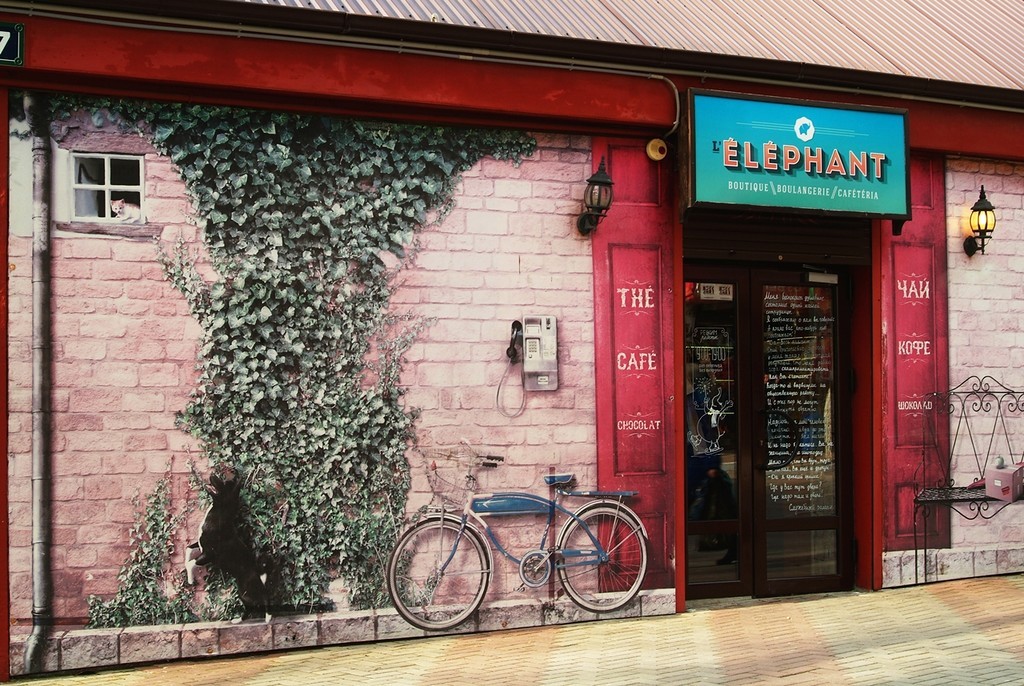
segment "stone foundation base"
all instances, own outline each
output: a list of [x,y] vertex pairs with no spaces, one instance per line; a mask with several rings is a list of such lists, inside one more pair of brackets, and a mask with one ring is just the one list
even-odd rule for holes
[[[340,612],[275,618],[268,623],[256,620],[237,624],[225,622],[104,629],[70,629],[57,627],[46,640],[43,658],[43,670],[47,672],[71,671],[182,659],[189,659],[362,642],[572,623],[610,618],[655,616],[675,614],[675,593],[673,589],[642,591],[634,601],[617,612],[596,614],[585,611],[566,599],[547,604],[537,600],[501,601],[485,604],[471,620],[449,632],[425,632],[408,624],[392,609]],[[11,635],[11,675],[25,675],[24,649],[28,635]]]
[[1024,547],[993,547],[931,549],[888,552],[883,554],[883,587],[887,588],[934,582],[1024,572]]

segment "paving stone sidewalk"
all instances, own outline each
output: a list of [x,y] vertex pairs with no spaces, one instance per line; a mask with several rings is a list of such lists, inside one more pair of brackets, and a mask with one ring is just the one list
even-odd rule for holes
[[171,663],[91,674],[20,678],[13,682],[42,686],[126,686],[201,685],[290,686],[346,685],[417,686],[462,684],[697,685],[958,685],[1024,684],[1024,574],[943,583],[874,592],[857,592],[765,600],[693,601],[687,613],[671,616],[597,622],[446,637],[343,646],[235,658]]

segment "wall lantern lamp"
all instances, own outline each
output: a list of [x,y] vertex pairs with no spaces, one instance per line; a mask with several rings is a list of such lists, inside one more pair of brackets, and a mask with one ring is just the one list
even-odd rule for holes
[[979,198],[972,207],[969,221],[972,234],[964,240],[964,251],[968,256],[972,256],[979,251],[985,255],[985,244],[990,237],[996,225],[996,218],[993,206],[986,196],[984,186],[982,186]]
[[584,194],[584,202],[586,209],[579,217],[577,221],[577,228],[581,234],[587,235],[594,231],[601,219],[605,217],[612,203],[613,195],[612,189],[613,183],[605,168],[605,161],[603,156],[597,170],[587,181],[587,187]]

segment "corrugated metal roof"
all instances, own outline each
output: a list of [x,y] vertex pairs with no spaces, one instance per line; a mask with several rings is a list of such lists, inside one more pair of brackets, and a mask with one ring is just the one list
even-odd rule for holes
[[1024,2],[1020,0],[759,0],[747,3],[729,0],[235,0],[241,2],[435,23],[453,26],[586,40],[712,55],[753,58],[1024,91]]

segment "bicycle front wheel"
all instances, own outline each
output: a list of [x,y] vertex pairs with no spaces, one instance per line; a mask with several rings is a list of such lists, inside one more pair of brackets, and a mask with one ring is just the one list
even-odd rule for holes
[[387,588],[396,609],[403,618],[411,624],[423,630],[445,630],[461,624],[480,606],[487,589],[491,574],[490,556],[483,540],[475,529],[463,526],[460,520],[450,517],[432,516],[420,522],[406,531],[400,538],[389,559],[386,575]]
[[[639,591],[646,572],[648,559],[647,543],[640,521],[631,510],[615,503],[600,503],[588,506],[577,512],[577,518],[568,520],[556,543],[562,558],[557,566],[559,578],[569,597],[582,608],[599,613],[619,609],[633,599]],[[594,539],[599,543],[601,550],[595,550]],[[607,559],[602,560],[602,550]]]

